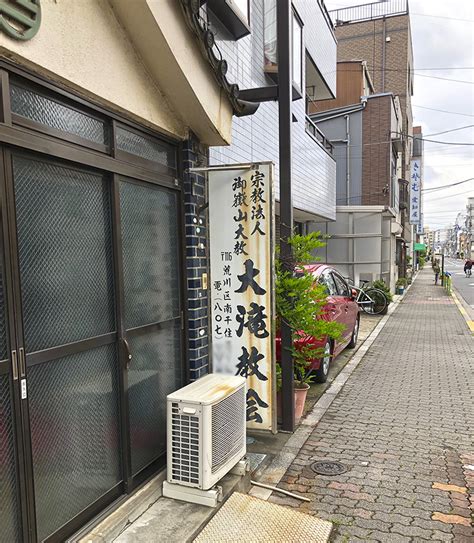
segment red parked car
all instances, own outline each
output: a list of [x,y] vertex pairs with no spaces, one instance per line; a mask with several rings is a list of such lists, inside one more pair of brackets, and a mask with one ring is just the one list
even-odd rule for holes
[[[313,338],[312,344],[325,350],[322,358],[313,360],[312,366],[316,382],[325,382],[328,376],[331,360],[347,347],[353,348],[356,346],[359,328],[359,308],[355,300],[356,293],[352,291],[347,282],[336,269],[324,264],[314,264],[305,266],[306,270],[312,273],[315,280],[326,287],[328,295],[327,303],[324,309],[324,313],[320,318],[339,322],[345,326],[340,339],[336,341],[326,338],[318,340]],[[280,358],[281,346],[281,339],[278,334],[276,341],[277,358]],[[307,339],[303,340],[307,343]]]

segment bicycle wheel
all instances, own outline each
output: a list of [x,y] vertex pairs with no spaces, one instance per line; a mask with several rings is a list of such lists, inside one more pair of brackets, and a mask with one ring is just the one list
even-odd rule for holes
[[370,300],[370,303],[364,303],[361,308],[367,313],[373,315],[377,315],[383,313],[387,307],[388,303],[387,299],[384,292],[378,289],[368,289],[365,293],[366,297]]

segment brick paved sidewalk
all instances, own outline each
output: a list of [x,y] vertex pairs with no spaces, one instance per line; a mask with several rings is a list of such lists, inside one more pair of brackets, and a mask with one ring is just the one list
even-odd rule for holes
[[[442,288],[432,284],[433,277],[430,269],[421,273],[370,349],[301,450],[280,484],[282,488],[305,494],[313,501],[305,503],[273,494],[269,500],[299,508],[335,523],[333,542],[362,541],[402,542],[437,541],[474,542],[474,533],[471,516],[474,512],[474,472],[465,466],[474,463],[474,339],[455,304]],[[323,459],[340,461],[350,469],[341,476],[317,476],[310,468],[312,462]]]

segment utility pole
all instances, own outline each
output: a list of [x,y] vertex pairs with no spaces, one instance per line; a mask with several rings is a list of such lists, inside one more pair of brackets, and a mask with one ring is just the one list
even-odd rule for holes
[[[291,139],[292,117],[291,106],[292,102],[291,43],[291,0],[278,0],[277,5],[278,78],[279,134],[279,171],[280,193],[280,257],[284,268],[293,270],[292,257],[292,250],[287,239],[293,234],[292,178],[291,173]],[[286,323],[281,322],[281,355],[282,377],[282,431],[294,432],[295,421],[294,414],[294,364],[291,350],[292,346],[292,331]]]

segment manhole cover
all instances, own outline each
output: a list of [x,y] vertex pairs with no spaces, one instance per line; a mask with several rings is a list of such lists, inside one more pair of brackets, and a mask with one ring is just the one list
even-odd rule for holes
[[311,469],[316,473],[322,475],[338,475],[346,472],[348,468],[341,463],[334,461],[319,461],[311,464]]

